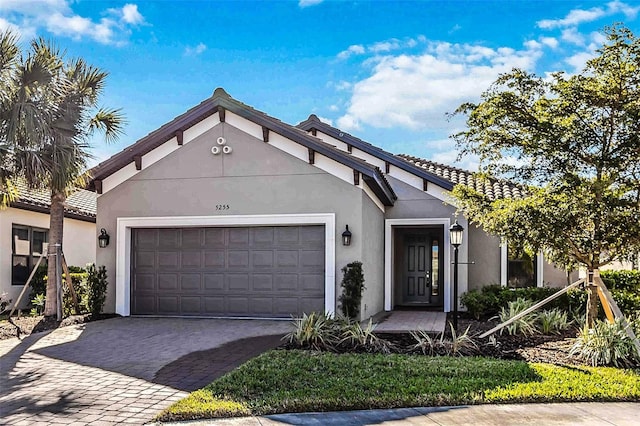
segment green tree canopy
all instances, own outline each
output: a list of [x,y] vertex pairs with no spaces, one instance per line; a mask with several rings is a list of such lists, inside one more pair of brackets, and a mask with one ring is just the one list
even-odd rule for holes
[[516,69],[499,77],[481,96],[481,102],[462,104],[455,113],[467,116],[467,129],[453,135],[462,155],[473,154],[480,156],[481,173],[517,182],[526,190],[523,198],[491,200],[469,187],[457,186],[453,192],[461,209],[471,221],[479,224],[487,231],[533,251],[543,250],[549,259],[565,266],[580,264],[591,270],[638,252],[640,247],[640,42],[631,31],[620,25],[605,29],[607,41],[579,74],[571,75],[561,72],[541,77]]
[[[34,39],[25,51],[21,51],[16,36],[10,32],[5,32],[0,35],[0,206],[5,206],[18,196],[12,183],[21,178],[32,188],[47,189],[51,194],[49,245],[62,244],[64,204],[67,194],[81,184],[86,177],[87,161],[91,158],[89,140],[95,131],[103,131],[108,141],[115,139],[121,133],[123,118],[118,110],[100,108],[97,103],[104,90],[107,73],[86,63],[82,58],[69,59],[51,43],[41,39]],[[56,292],[55,279],[48,279],[46,315],[54,315],[56,308]],[[55,277],[55,262],[49,262],[49,277]]]

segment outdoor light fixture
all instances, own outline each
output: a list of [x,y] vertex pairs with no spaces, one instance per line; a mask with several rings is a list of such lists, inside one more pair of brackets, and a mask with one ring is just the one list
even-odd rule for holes
[[456,220],[450,228],[450,241],[454,248],[454,284],[453,288],[454,292],[453,297],[454,302],[453,317],[453,327],[457,332],[458,320],[458,268],[459,264],[458,259],[458,247],[462,244],[464,228]]
[[450,228],[450,237],[451,243],[456,249],[462,244],[463,234],[464,228],[460,225],[458,224],[457,220],[457,218],[455,222]]
[[351,240],[352,234],[349,230],[348,225],[346,225],[346,229],[342,234],[342,241],[344,246],[348,246],[351,244]]
[[104,228],[102,228],[100,232],[100,236],[98,238],[99,247],[102,248],[106,248],[109,244],[110,236],[109,236]]

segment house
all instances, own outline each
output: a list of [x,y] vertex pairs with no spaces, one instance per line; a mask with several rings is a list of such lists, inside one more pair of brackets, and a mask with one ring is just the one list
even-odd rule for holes
[[[6,298],[16,301],[32,269],[47,246],[48,238],[50,197],[47,191],[29,189],[24,182],[18,181],[16,185],[18,190],[18,199],[7,208],[0,211],[0,294],[7,293]],[[95,262],[97,239],[95,222],[96,206],[96,193],[86,190],[79,190],[68,197],[65,208],[64,231],[64,254],[68,265],[83,266],[87,263]],[[27,293],[21,305],[25,304],[30,293]]]
[[[294,127],[235,100],[219,87],[211,97],[92,169],[91,189],[97,192],[97,229],[105,228],[111,239],[108,246],[97,250],[97,264],[106,266],[110,282],[105,310],[125,315],[194,316],[211,317],[287,317],[311,311],[336,311],[343,268],[349,261],[362,261],[366,283],[361,308],[363,318],[402,306],[418,306],[447,311],[452,310],[452,251],[448,229],[457,216],[448,194],[457,182],[474,185],[493,197],[518,197],[518,187],[497,181],[482,186],[466,171],[407,156],[396,156],[318,120],[315,115]],[[491,283],[518,285],[566,284],[566,274],[542,260],[518,257],[503,243],[459,217],[458,222],[467,229],[460,249],[459,293]],[[352,235],[347,245],[341,235],[348,229]]]

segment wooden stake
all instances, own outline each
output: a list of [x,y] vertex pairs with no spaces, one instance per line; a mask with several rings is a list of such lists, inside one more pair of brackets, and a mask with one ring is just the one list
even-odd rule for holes
[[62,254],[62,266],[66,279],[66,283],[72,298],[72,300],[76,314],[79,315],[80,311],[77,295],[74,288],[72,280],[64,254]]

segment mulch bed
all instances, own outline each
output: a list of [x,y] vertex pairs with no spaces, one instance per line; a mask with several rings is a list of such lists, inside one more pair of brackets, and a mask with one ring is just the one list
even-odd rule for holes
[[12,324],[7,320],[0,321],[0,340],[8,339],[14,337],[23,337],[32,333],[46,331],[58,328],[77,324],[81,324],[93,321],[116,317],[116,314],[103,314],[96,316],[89,314],[84,314],[80,315],[73,315],[62,319],[59,323],[55,317],[33,316],[24,315],[19,318],[15,316],[11,318]]

